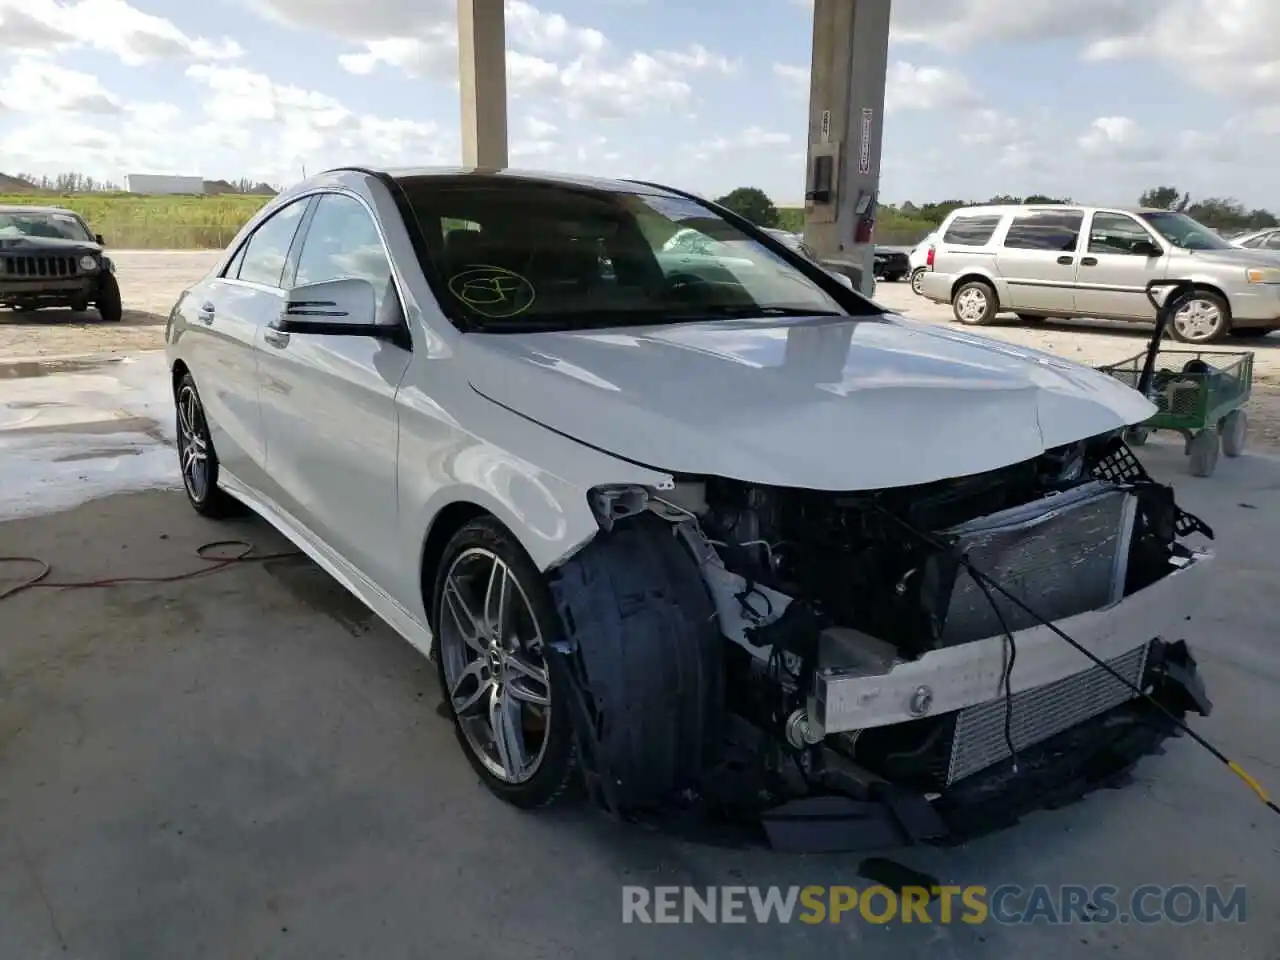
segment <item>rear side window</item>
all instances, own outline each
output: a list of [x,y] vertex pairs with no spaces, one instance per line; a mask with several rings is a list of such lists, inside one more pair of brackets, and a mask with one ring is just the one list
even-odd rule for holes
[[1263,247],[1269,250],[1280,250],[1280,231],[1276,231],[1268,235],[1264,240]]
[[1016,216],[1010,225],[1004,244],[1004,248],[1060,252],[1067,252],[1075,250],[1083,221],[1083,212],[1076,210],[1050,211],[1034,211]]
[[957,216],[949,226],[942,239],[944,243],[968,246],[982,246],[989,242],[1001,220],[999,215]]

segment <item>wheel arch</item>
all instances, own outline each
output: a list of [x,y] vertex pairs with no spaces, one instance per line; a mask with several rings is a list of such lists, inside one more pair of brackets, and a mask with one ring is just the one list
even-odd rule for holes
[[952,284],[949,293],[949,299],[953,300],[961,287],[970,282],[980,282],[990,287],[999,299],[1000,293],[998,286],[994,278],[987,274],[976,271],[969,271],[959,275]]
[[[434,584],[448,543],[466,524],[480,517],[492,517],[498,519],[490,510],[470,500],[455,500],[445,505],[433,518],[423,538],[419,561],[419,575],[426,618],[430,621],[432,612]],[[436,625],[429,624],[434,635]],[[510,529],[507,524],[503,524],[505,528]]]
[[184,377],[189,373],[189,369],[183,360],[179,359],[174,361],[171,371],[171,386],[173,395],[176,397],[179,387]]

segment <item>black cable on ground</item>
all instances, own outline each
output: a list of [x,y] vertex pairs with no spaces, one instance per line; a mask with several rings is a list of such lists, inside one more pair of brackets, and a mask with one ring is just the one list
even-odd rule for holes
[[[251,542],[240,540],[218,540],[200,545],[195,552],[197,557],[208,565],[204,567],[175,574],[151,576],[130,576],[70,581],[49,580],[53,568],[39,557],[23,556],[0,556],[0,566],[7,564],[27,564],[37,568],[37,572],[8,587],[0,589],[0,602],[33,588],[64,589],[99,588],[133,584],[160,584],[181,582],[224,570],[237,565],[300,557],[304,556],[298,550],[263,554],[254,553],[255,547]],[[211,551],[230,549],[236,551],[228,556],[210,556]]]
[[1268,809],[1280,816],[1280,807],[1256,779],[1204,737],[1191,728],[1189,724],[1115,669],[976,566],[964,555],[956,552],[951,544],[926,531],[922,530],[880,505],[879,512],[926,545],[952,555],[977,583],[1001,595],[1101,668],[1135,694],[1156,708],[1168,720],[1243,781]]

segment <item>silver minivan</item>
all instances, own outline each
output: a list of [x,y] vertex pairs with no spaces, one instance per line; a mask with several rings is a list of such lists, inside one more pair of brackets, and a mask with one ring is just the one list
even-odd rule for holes
[[1189,279],[1197,285],[1175,305],[1169,332],[1184,343],[1208,343],[1228,335],[1260,336],[1280,328],[1280,252],[1237,248],[1186,214],[1167,210],[1107,208],[1069,205],[968,207],[957,209],[944,220],[927,255],[917,292],[932,301],[952,303],[956,321],[971,325],[991,324],[1001,312],[1011,312],[1027,323],[1052,318],[1094,318],[1153,322],[1155,312],[1144,291],[1151,279]]

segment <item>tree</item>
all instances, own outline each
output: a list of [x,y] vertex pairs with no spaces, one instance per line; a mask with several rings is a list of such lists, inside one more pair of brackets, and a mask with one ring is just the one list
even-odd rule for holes
[[716,203],[729,209],[760,227],[776,227],[779,222],[779,213],[771,199],[760,188],[750,187],[740,187],[717,199]]
[[1157,209],[1175,210],[1179,212],[1185,211],[1190,203],[1190,195],[1186,193],[1181,193],[1176,186],[1158,186],[1143,192],[1139,199],[1139,206]]

